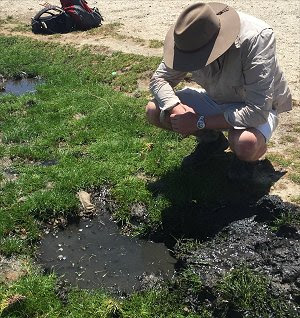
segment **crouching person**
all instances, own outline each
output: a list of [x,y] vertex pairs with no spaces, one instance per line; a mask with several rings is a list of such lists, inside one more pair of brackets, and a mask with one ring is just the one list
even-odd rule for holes
[[[196,3],[189,6],[181,13],[176,22],[167,33],[164,45],[164,58],[150,81],[150,90],[155,98],[145,107],[148,121],[159,128],[171,130],[185,136],[195,135],[198,142],[194,151],[182,160],[182,167],[196,167],[210,160],[212,156],[221,153],[229,147],[236,154],[228,174],[230,180],[243,180],[252,178],[254,166],[267,150],[267,144],[278,124],[278,113],[291,110],[292,101],[290,91],[276,59],[274,34],[272,28],[264,22],[252,16],[236,11],[230,6],[220,3]],[[191,73],[193,81],[199,84],[199,88],[185,88],[175,92],[174,87],[182,81],[187,73]],[[228,130],[228,140],[221,131]]]

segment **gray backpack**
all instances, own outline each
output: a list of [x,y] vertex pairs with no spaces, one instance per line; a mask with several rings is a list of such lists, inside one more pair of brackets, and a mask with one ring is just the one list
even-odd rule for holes
[[31,23],[33,33],[45,34],[66,33],[70,32],[74,30],[87,30],[96,27],[101,26],[104,19],[97,8],[92,9],[88,6],[86,1],[82,0],[60,0],[62,8],[55,6],[49,6],[41,10],[33,17]]
[[72,30],[76,29],[76,25],[71,16],[66,13],[62,8],[55,6],[48,6],[37,13],[31,20],[32,32],[38,34],[44,34],[67,33],[72,31]]

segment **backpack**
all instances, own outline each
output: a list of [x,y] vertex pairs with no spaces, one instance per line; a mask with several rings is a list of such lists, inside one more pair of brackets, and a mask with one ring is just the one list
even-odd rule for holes
[[84,0],[60,0],[62,7],[67,14],[72,17],[73,20],[78,30],[87,30],[102,25],[103,18],[100,13],[98,9],[96,8],[91,9],[87,4],[88,3]]
[[66,33],[70,32],[76,28],[75,22],[73,21],[72,17],[67,14],[62,8],[55,6],[48,6],[38,12],[32,19],[31,24],[32,28],[32,32],[38,34],[49,34],[62,33]]

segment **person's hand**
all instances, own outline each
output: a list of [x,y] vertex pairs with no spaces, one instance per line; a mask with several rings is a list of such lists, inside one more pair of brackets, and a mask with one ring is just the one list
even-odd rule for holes
[[171,109],[170,114],[170,115],[175,114],[182,114],[186,112],[186,107],[189,107],[185,105],[180,103],[181,104],[179,104]]
[[194,109],[188,106],[183,104],[180,104],[175,107],[172,110],[170,117],[172,127],[173,131],[179,133],[185,137],[190,135],[196,132],[197,130],[197,124],[198,118],[199,116],[195,113]]

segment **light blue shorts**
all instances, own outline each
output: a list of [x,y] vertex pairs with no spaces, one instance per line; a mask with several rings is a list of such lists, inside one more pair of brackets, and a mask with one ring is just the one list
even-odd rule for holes
[[[176,92],[176,94],[179,98],[182,103],[194,109],[196,113],[206,116],[220,114],[224,113],[224,110],[230,108],[237,109],[243,107],[245,103],[218,104],[209,97],[204,89],[198,88],[185,87],[185,88]],[[254,128],[261,132],[265,138],[267,143],[269,141],[278,124],[278,118],[276,110],[272,110],[269,115],[267,122]],[[240,128],[245,130],[246,128]]]

